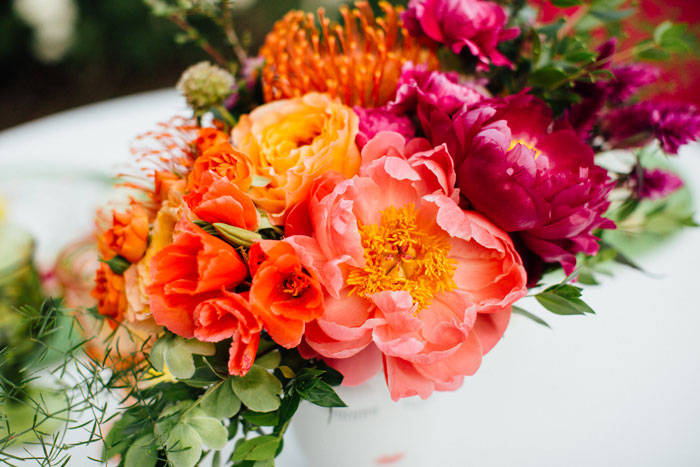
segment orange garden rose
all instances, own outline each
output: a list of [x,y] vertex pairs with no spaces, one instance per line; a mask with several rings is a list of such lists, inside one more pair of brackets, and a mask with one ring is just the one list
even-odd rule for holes
[[235,287],[244,280],[248,273],[247,268],[233,247],[221,240],[207,233],[184,217],[176,225],[173,243],[167,246],[154,255],[150,266],[151,284],[147,290],[150,296],[150,308],[156,323],[183,337],[190,338],[195,335],[194,310],[201,302],[219,296],[222,290]]
[[109,318],[109,323],[112,328],[116,328],[117,323],[121,322],[125,314],[127,305],[125,291],[124,292],[125,285],[123,277],[114,273],[106,263],[101,263],[97,271],[95,281],[95,287],[91,294],[98,302],[98,310],[100,314]]
[[250,291],[250,301],[253,312],[260,318],[271,337],[279,344],[287,348],[296,347],[300,343],[306,323],[323,315],[323,293],[317,279],[302,266],[292,246],[282,241],[263,240],[251,247],[249,254],[249,266],[253,278]]
[[132,200],[130,209],[124,212],[113,211],[113,217],[112,226],[103,233],[101,238],[102,248],[112,252],[110,256],[119,255],[131,262],[137,261],[142,257],[146,250],[149,230],[149,223],[148,214],[145,208],[138,203]]
[[249,230],[256,230],[258,225],[256,208],[250,198],[235,185],[225,178],[221,177],[210,171],[203,174],[201,178],[202,183],[195,189],[185,196],[184,200],[196,216],[205,221],[212,223],[219,222]]
[[200,155],[210,148],[222,144],[229,143],[229,136],[225,133],[215,128],[206,127],[208,128],[200,128],[198,136],[193,142],[196,149],[196,154]]
[[302,97],[272,102],[261,106],[248,115],[243,115],[232,133],[234,145],[249,156],[256,174],[270,180],[266,186],[251,187],[250,194],[258,206],[269,213],[273,222],[283,224],[288,211],[291,207],[305,199],[314,180],[327,171],[334,170],[349,178],[357,173],[360,163],[360,155],[354,140],[358,130],[358,118],[352,110],[325,94],[311,93]]
[[250,160],[246,154],[236,149],[227,142],[214,145],[205,150],[195,161],[193,169],[188,178],[188,189],[197,189],[202,183],[202,178],[207,171],[212,171],[234,183],[244,192],[248,191],[252,183],[253,171]]

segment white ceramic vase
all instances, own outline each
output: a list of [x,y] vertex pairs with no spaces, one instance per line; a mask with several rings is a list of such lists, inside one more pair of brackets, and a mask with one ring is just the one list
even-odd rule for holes
[[305,467],[369,467],[382,466],[411,467],[439,465],[437,457],[443,458],[446,454],[441,438],[441,412],[445,410],[435,399],[436,394],[425,401],[415,397],[392,402],[382,373],[361,386],[336,388],[339,395],[349,407],[340,409],[327,409],[303,402],[293,419],[291,430],[306,457]]

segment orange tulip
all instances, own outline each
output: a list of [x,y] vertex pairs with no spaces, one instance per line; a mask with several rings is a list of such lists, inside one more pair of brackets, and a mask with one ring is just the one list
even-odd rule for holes
[[300,343],[306,323],[323,315],[323,294],[317,279],[302,266],[292,246],[282,241],[264,240],[251,247],[249,254],[249,264],[253,277],[250,293],[250,302],[252,310],[261,320],[265,328],[275,342],[287,348],[295,347]]
[[174,333],[187,338],[192,338],[195,334],[194,312],[196,307],[206,300],[220,296],[222,290],[235,287],[247,277],[249,271],[233,247],[221,240],[207,233],[187,219],[183,218],[177,224],[173,243],[167,246],[154,255],[150,266],[151,284],[148,288],[151,312],[157,324],[164,326]]

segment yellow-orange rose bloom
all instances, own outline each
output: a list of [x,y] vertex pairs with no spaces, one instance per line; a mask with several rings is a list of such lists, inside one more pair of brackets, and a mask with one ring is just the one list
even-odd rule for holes
[[339,172],[349,178],[357,174],[360,164],[360,154],[355,142],[359,120],[353,110],[326,94],[310,93],[301,97],[276,101],[260,106],[248,115],[243,115],[231,135],[236,148],[249,156],[256,174],[270,180],[266,186],[252,187],[249,194],[258,206],[270,213],[272,222],[282,225],[289,209],[306,198],[314,179],[331,170]]

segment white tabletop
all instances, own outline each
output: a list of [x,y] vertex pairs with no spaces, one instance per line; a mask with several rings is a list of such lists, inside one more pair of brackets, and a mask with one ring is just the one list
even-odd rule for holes
[[[573,317],[545,316],[554,329],[546,329],[515,315],[503,341],[488,355],[476,376],[467,379],[461,391],[437,395],[437,405],[444,410],[449,442],[464,446],[463,457],[445,465],[504,466],[700,466],[700,306],[695,294],[700,287],[700,229],[687,229],[662,248],[638,260],[645,268],[661,276],[657,279],[622,267],[603,286],[586,288],[584,299],[598,312],[595,316]],[[9,220],[28,229],[39,238],[39,259],[46,261],[68,240],[90,232],[94,209],[110,195],[104,182],[95,181],[95,174],[109,176],[117,166],[128,161],[130,140],[186,108],[174,91],[159,91],[95,104],[29,123],[0,133],[0,192]],[[694,192],[696,204],[700,207],[700,145],[683,149],[676,163]],[[289,438],[278,464],[282,467],[299,467],[305,465],[293,436]]]

